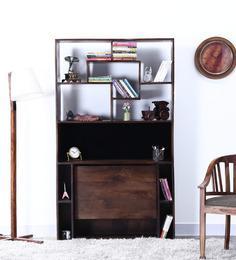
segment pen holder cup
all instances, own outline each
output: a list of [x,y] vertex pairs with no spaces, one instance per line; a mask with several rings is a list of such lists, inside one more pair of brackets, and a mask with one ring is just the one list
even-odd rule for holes
[[164,149],[156,148],[157,149],[153,149],[152,153],[153,157],[153,160],[156,161],[160,161],[164,160]]

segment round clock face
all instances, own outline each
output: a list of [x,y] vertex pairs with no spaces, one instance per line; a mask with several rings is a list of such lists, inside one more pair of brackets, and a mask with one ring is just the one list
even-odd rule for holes
[[233,44],[227,40],[221,37],[211,37],[200,44],[196,51],[195,56],[195,63],[198,69],[201,73],[207,77],[212,78],[222,78],[228,75],[234,68],[236,63],[235,58],[235,48]]
[[69,153],[70,157],[75,159],[79,157],[81,153],[79,149],[76,147],[72,147],[69,149]]

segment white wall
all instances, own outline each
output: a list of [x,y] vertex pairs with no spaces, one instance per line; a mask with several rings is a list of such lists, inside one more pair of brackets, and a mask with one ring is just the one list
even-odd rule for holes
[[[99,37],[104,38],[119,37],[123,38],[142,37],[174,37],[176,48],[175,134],[175,173],[176,195],[176,212],[177,234],[196,234],[196,226],[198,219],[199,196],[197,186],[203,178],[207,166],[210,160],[219,155],[235,153],[236,148],[235,85],[236,75],[235,71],[223,80],[212,80],[201,76],[195,68],[193,61],[195,51],[200,42],[211,36],[222,36],[235,43],[236,39],[235,32],[234,1],[206,1],[202,0],[196,1],[170,1],[148,0],[144,2],[122,0],[113,2],[104,0],[96,1],[74,1],[70,0],[62,1],[16,1],[8,0],[0,4],[1,15],[0,68],[0,84],[1,88],[0,103],[1,126],[0,135],[0,233],[9,233],[10,219],[10,193],[9,188],[10,162],[10,133],[7,72],[16,69],[21,66],[29,66],[35,69],[44,89],[52,92],[54,88],[54,38],[79,38],[88,37],[92,38]],[[19,104],[18,145],[18,217],[19,233],[33,233],[37,236],[55,236],[56,224],[56,179],[55,110],[54,95]],[[210,224],[222,224],[224,220],[220,217],[208,218]]]

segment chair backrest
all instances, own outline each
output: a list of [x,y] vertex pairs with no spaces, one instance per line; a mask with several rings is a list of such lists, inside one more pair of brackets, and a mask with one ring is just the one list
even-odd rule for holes
[[236,193],[236,155],[226,155],[228,156],[223,156],[216,159],[212,161],[208,168],[208,172],[211,176],[210,181],[211,182],[208,186],[206,191],[206,195],[212,195],[229,194]]

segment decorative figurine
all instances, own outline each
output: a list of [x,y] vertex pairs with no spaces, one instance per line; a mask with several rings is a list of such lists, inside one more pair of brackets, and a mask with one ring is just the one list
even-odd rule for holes
[[152,74],[152,68],[147,66],[146,66],[144,70],[144,76],[143,81],[146,82],[152,82],[153,79]]
[[62,80],[62,82],[66,82],[71,83],[81,82],[81,79],[79,77],[79,73],[75,72],[73,72],[72,68],[74,63],[77,62],[79,62],[79,59],[77,57],[71,56],[66,56],[65,59],[68,63],[69,61],[69,66],[68,73],[65,74],[65,79]]
[[122,108],[124,111],[123,120],[125,121],[129,121],[130,119],[130,110],[131,106],[129,102],[125,102],[122,107]]
[[151,121],[155,118],[155,114],[154,111],[150,110],[150,106],[149,105],[148,110],[144,110],[140,111],[142,112],[142,117],[144,120],[148,120]]
[[167,120],[169,117],[169,108],[167,106],[169,103],[166,101],[154,101],[152,102],[155,106],[155,108],[153,110],[155,114],[155,118],[158,120],[162,119],[163,120]]
[[98,121],[102,120],[102,118],[98,116],[94,115],[85,114],[85,115],[78,114],[74,114],[70,109],[66,114],[66,120],[68,121],[72,121],[89,122]]
[[66,120],[71,121],[69,120],[74,120],[74,115],[72,111],[70,109],[66,114]]
[[62,200],[65,199],[69,199],[69,196],[66,190],[66,185],[64,181],[64,191],[62,196]]

